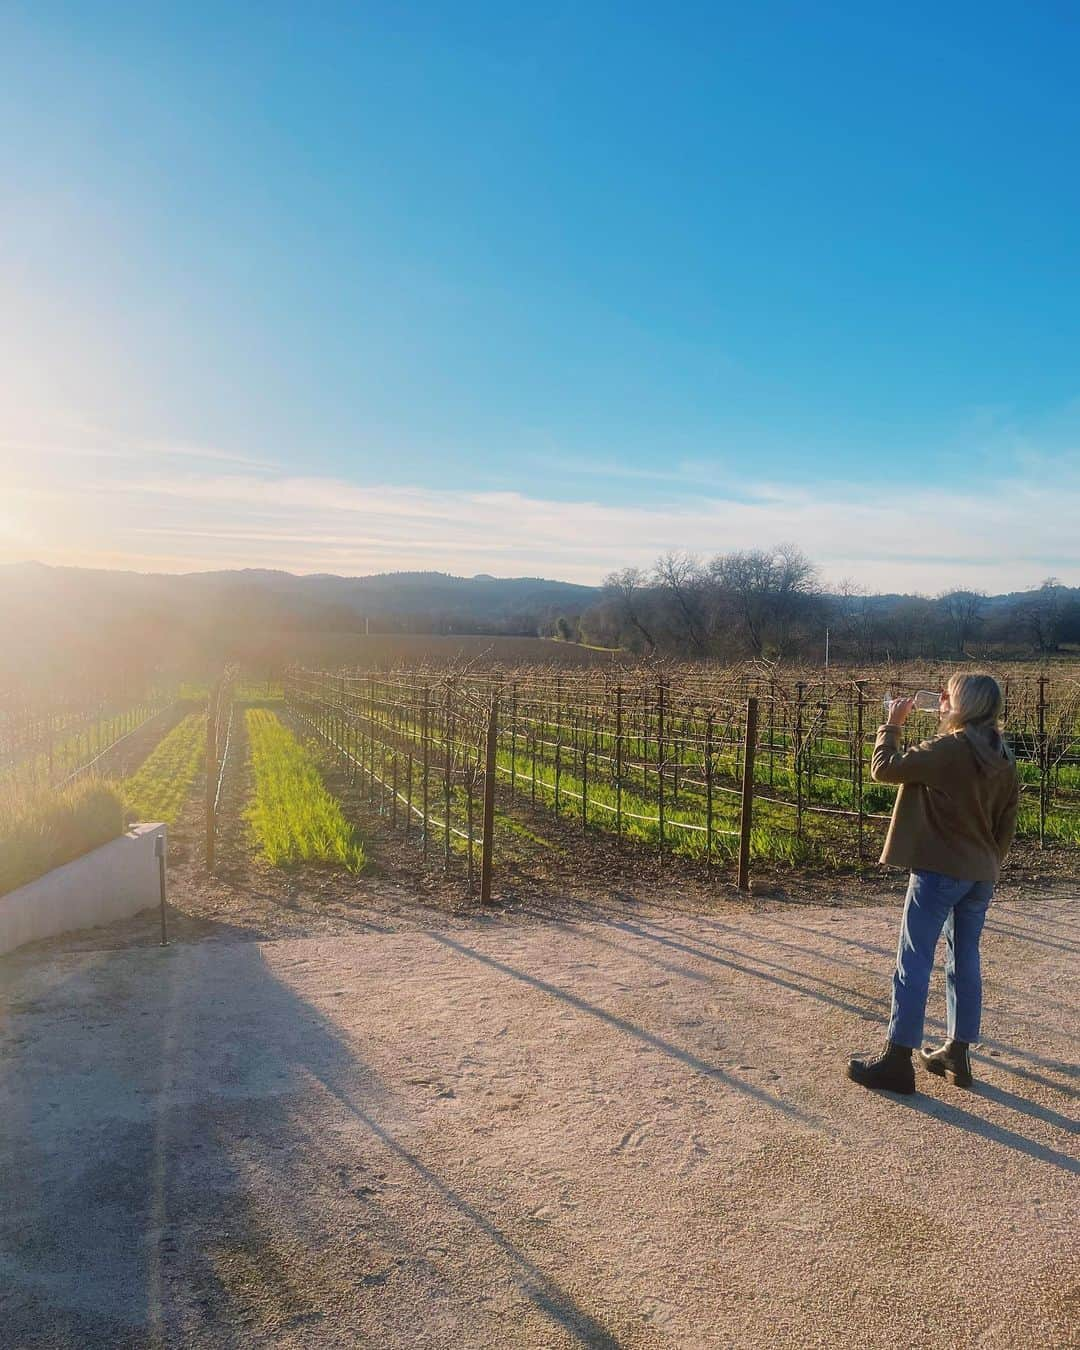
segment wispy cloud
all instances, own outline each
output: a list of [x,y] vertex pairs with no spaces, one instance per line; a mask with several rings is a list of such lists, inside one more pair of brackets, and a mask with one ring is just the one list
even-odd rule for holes
[[65,421],[45,428],[37,428],[32,435],[0,435],[0,464],[30,458],[58,468],[66,461],[76,463],[90,461],[148,465],[173,464],[225,465],[249,471],[274,471],[278,467],[270,459],[190,442],[127,438],[89,424]]
[[1080,468],[1074,456],[1057,459],[1052,472],[975,486],[963,495],[944,495],[922,482],[842,483],[795,487],[773,482],[745,482],[719,492],[636,505],[557,500],[521,492],[439,490],[285,474],[268,466],[251,466],[226,453],[192,453],[174,446],[110,474],[89,459],[40,456],[0,465],[0,558],[171,571],[244,566],[355,573],[416,567],[467,573],[542,574],[595,583],[610,569],[628,564],[649,565],[668,548],[685,548],[705,555],[782,540],[794,540],[819,562],[831,582],[848,576],[877,589],[933,591],[954,584],[1000,591],[1033,584],[1049,573],[1080,582]]

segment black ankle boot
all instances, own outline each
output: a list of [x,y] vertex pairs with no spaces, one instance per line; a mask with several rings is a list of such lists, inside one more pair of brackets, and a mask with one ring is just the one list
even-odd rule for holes
[[935,1051],[928,1049],[919,1051],[919,1060],[926,1070],[945,1079],[956,1086],[965,1088],[972,1086],[973,1078],[971,1068],[968,1043],[950,1039],[939,1049]]
[[890,1091],[910,1096],[915,1090],[915,1080],[910,1048],[888,1041],[881,1055],[872,1059],[851,1058],[847,1067],[847,1077],[867,1088]]

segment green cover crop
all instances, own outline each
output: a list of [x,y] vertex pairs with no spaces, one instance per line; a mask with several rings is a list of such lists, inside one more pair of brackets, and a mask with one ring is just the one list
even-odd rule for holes
[[246,813],[264,858],[277,867],[303,861],[335,862],[356,873],[365,862],[364,848],[352,825],[345,820],[339,803],[328,791],[309,752],[271,711],[254,707],[245,713],[255,780],[254,798]]
[[181,811],[204,759],[206,736],[206,718],[204,713],[193,713],[182,720],[159,744],[134,775],[124,783],[123,788],[129,811],[135,818],[146,821],[163,821],[172,825]]

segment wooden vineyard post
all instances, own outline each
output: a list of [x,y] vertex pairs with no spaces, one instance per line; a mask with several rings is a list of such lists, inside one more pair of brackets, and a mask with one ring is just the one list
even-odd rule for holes
[[802,725],[805,684],[801,681],[796,684],[796,705],[793,742],[793,765],[795,773],[796,797],[796,837],[800,842],[803,837],[803,794],[802,771]]
[[706,807],[706,858],[707,866],[712,866],[713,856],[714,808],[713,795],[713,723],[714,715],[712,711],[707,714],[705,740],[705,759]]
[[665,725],[664,718],[665,704],[663,678],[658,685],[657,746],[658,806],[658,821],[659,855],[662,862],[665,837],[664,761],[664,745]]
[[1047,679],[1045,675],[1040,675],[1038,679],[1038,703],[1037,707],[1038,727],[1039,791],[1039,848],[1045,848],[1046,813],[1049,784],[1049,760],[1045,717],[1047,705],[1045,695]]
[[474,862],[474,791],[477,766],[469,763],[468,751],[463,751],[463,776],[466,793],[467,874],[468,893],[472,895],[475,889]]
[[[582,781],[581,824],[583,833],[587,832],[588,816],[588,784],[589,780],[588,773],[588,732],[586,723],[585,734],[581,737],[582,755]],[[580,731],[580,722],[577,727]]]
[[865,681],[859,680],[854,683],[857,697],[856,718],[855,792],[856,807],[858,814],[858,854],[860,865],[864,862],[865,853],[864,774],[864,727]]
[[[856,797],[855,747],[859,743],[854,736],[850,736],[847,743],[848,763],[848,772],[853,802]],[[854,719],[854,695],[855,685],[849,685],[847,689],[847,717],[845,725],[848,730],[852,727]],[[859,747],[861,754],[861,745]]]
[[770,677],[769,696],[769,779],[770,794],[774,789],[775,783],[775,714],[776,700],[775,677]]
[[747,701],[743,761],[739,854],[738,867],[738,890],[749,891],[749,869],[754,789],[754,766],[757,735],[758,709],[758,700],[756,696],[749,696]]
[[494,834],[495,785],[497,758],[498,727],[498,696],[493,694],[490,707],[485,750],[485,775],[482,832],[481,904],[490,904],[492,885]]
[[560,813],[560,789],[562,732],[561,711],[560,709],[555,749],[554,768],[554,812],[557,819]]
[[374,764],[375,742],[375,691],[374,680],[368,677],[369,706],[368,719],[369,741],[368,768],[368,795],[369,803],[373,803],[375,798],[375,783]]
[[623,708],[622,704],[623,694],[622,686],[618,686],[616,690],[616,825],[617,841],[621,843],[622,833],[622,789],[623,767]]
[[364,693],[358,688],[354,701],[353,715],[354,719],[354,747],[355,757],[354,774],[360,797],[364,795],[367,769],[365,727]]
[[443,727],[444,753],[444,869],[449,873],[451,862],[451,825],[450,821],[452,789],[454,723],[451,712],[451,689],[447,683],[444,701],[444,722]]
[[413,783],[413,755],[410,750],[407,757],[407,777],[404,830],[405,836],[408,837],[411,826]]
[[424,686],[424,692],[422,714],[422,855],[427,858],[429,843],[429,785],[430,745],[429,725],[430,721],[430,692],[428,686]]
[[515,679],[513,690],[510,696],[510,794],[512,797],[517,790],[517,682]]
[[643,796],[647,801],[649,790],[649,759],[648,726],[649,713],[648,694],[647,689],[642,689],[640,696],[640,718],[638,744],[638,758],[641,764],[643,781]]
[[212,687],[208,698],[207,715],[205,762],[206,768],[206,863],[208,871],[213,871],[215,865],[216,821],[215,799],[216,795],[217,761],[217,722],[220,687],[220,681]]

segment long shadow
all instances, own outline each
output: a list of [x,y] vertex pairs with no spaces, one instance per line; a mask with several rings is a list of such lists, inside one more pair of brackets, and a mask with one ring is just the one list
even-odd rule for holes
[[729,1087],[793,1118],[809,1122],[806,1113],[768,1092],[733,1076],[717,1066],[711,1064],[688,1051],[571,992],[467,946],[443,933],[429,931],[428,938],[516,980],[549,995],[663,1053],[701,1074],[724,1082]]
[[997,1143],[1074,1175],[1080,1174],[1080,1160],[1069,1155],[1036,1142],[1014,1131],[990,1122],[968,1111],[937,1099],[917,1094],[911,1097],[900,1097],[896,1099],[899,1105]]
[[[809,947],[770,936],[766,936],[761,939],[779,947],[820,960],[824,959],[831,964],[840,964],[865,974],[867,966],[846,958],[833,955],[825,956],[821,952]],[[849,993],[848,987],[807,972],[782,966],[757,956],[735,951],[734,955],[743,956],[766,965],[772,965],[802,978],[811,979]],[[710,929],[720,929],[736,938],[745,939],[746,933],[739,929],[710,920]],[[695,934],[690,940],[699,945],[722,951],[730,950],[728,944],[713,943]],[[1055,1001],[1043,1001],[1039,1004],[1041,1008],[1068,1013],[1073,1009]],[[1003,981],[996,981],[997,988],[1022,997],[1027,992]],[[665,931],[657,922],[639,918],[638,923],[645,927]],[[1077,1044],[1078,1039],[1059,1029],[1057,1034],[1063,1039]],[[869,995],[861,995],[870,1001],[882,1003],[888,1007],[889,999],[879,999]],[[927,1025],[944,1027],[943,1023],[936,1023],[929,1019]],[[891,965],[895,958],[895,954],[887,956]]]
[[[682,1049],[558,987],[438,933],[429,933],[430,938],[488,966],[566,1002],[617,1027],[703,1072],[717,1075],[717,1071]],[[901,1099],[905,1105],[1072,1173],[1080,1173],[1080,1162],[1063,1153],[1036,1142],[1014,1131],[985,1120],[964,1109],[930,1099],[917,1098],[913,1100]],[[732,1086],[757,1098],[765,1098],[788,1114],[802,1116],[797,1110],[727,1075],[721,1074]],[[1013,1094],[1002,1092],[998,1101],[1012,1107],[1017,1100]],[[1053,1123],[1057,1113],[1048,1112],[1037,1117]],[[633,925],[616,925],[633,930]],[[983,1094],[993,1098],[993,1091]]]
[[972,1095],[989,1100],[1010,1109],[1063,1130],[1072,1135],[1080,1135],[1080,1123],[1073,1119],[1016,1094],[979,1080],[970,1090]]
[[1014,920],[1020,915],[1034,926],[1043,929],[1063,930],[1066,935],[1076,935],[1080,930],[1080,911],[1051,916],[1036,902],[1028,902],[1023,908],[1010,908],[1006,916]]
[[[815,999],[830,1006],[861,1017],[866,1017],[866,1009],[857,1006],[846,999],[836,997],[798,982],[764,972],[710,952],[703,952],[682,941],[646,931],[627,921],[613,921],[612,926],[631,935],[649,940],[749,976],[787,989],[797,994]],[[748,958],[757,961],[756,956]]]
[[[555,921],[550,926],[577,939],[585,938],[592,943],[610,948],[624,955],[628,954],[628,949],[622,944],[599,936],[591,927],[587,929],[583,926],[562,921]],[[645,952],[636,952],[631,954],[638,960],[670,974],[701,982],[708,982],[708,976],[685,965],[679,965],[664,961]]]
[[[834,943],[845,943],[882,957],[891,965],[896,959],[895,949],[889,949],[851,937],[846,934],[837,934],[810,928],[787,921],[788,926],[797,928],[802,932],[831,939]],[[982,1043],[999,1048],[1008,1049],[1017,1054],[1054,1068],[1061,1068],[1057,1062],[1043,1059],[1033,1053],[1016,1050],[1002,1043],[985,1041]],[[998,981],[998,988],[1021,997],[1026,996],[1026,991],[1004,981]],[[826,960],[861,970],[863,966],[847,958],[829,955]],[[821,954],[800,944],[784,943],[789,948],[821,959]],[[737,936],[741,935],[738,930],[713,923],[713,927],[720,926]],[[1064,1039],[1075,1042],[1077,1038],[1062,1032],[1058,1032]],[[1071,1011],[1060,1004],[1048,1005],[1065,1012]],[[779,945],[780,939],[769,939]]]
[[533,1303],[563,1330],[572,1334],[585,1345],[610,1350],[618,1350],[619,1342],[599,1323],[575,1303],[567,1292],[515,1247],[495,1224],[453,1189],[436,1173],[411,1152],[387,1129],[355,1103],[328,1078],[319,1078],[323,1086],[371,1132],[387,1149],[404,1162],[452,1208],[472,1223],[504,1253],[524,1277],[523,1290]]
[[[712,951],[730,952],[734,956],[777,970],[800,979],[810,980],[834,990],[843,995],[849,995],[853,992],[850,986],[833,980],[749,953],[720,944],[708,942],[696,936],[681,935],[683,941],[707,947]],[[646,920],[636,920],[641,926],[640,930],[626,920],[624,926],[630,928],[641,936],[654,941],[663,941],[661,934],[668,932],[656,923]],[[810,949],[793,944],[778,942],[770,939],[770,945],[821,957]],[[888,1007],[888,1000],[881,997],[860,992],[859,996],[869,1003]],[[747,934],[735,929],[725,929],[735,936],[745,940]],[[866,975],[865,968],[853,962],[846,962],[853,967]],[[704,952],[694,952],[705,959],[712,959]]]
[[[351,1089],[366,1070],[324,1017],[311,1006],[288,991],[282,990],[285,997],[296,1005],[296,1012],[308,1025],[294,1059],[399,1159],[407,1163],[440,1197],[498,1247],[522,1276],[518,1285],[539,1310],[560,1329],[584,1345],[617,1350],[618,1342],[554,1279],[521,1252],[492,1220],[396,1139],[390,1130],[354,1100]],[[280,984],[264,970],[264,974],[281,990]]]
[[1054,941],[1044,937],[1037,937],[1017,929],[988,920],[984,928],[984,932],[996,933],[1015,940],[1041,946],[1071,954],[1080,954],[1080,944]]
[[[1057,1082],[1033,1071],[1020,1066],[1003,1062],[998,1056],[986,1056],[989,1063],[1015,1076],[1022,1078],[1039,1086],[1048,1088],[1070,1099],[1080,1098],[1080,1091],[1066,1084]],[[1075,1066],[1030,1055],[1036,1062],[1057,1072],[1068,1078],[1075,1079],[1079,1076]],[[1023,1058],[1026,1053],[998,1040],[983,1040],[979,1045]],[[944,1024],[937,1022],[936,1026],[939,1031],[944,1032]]]
[[[586,1346],[618,1345],[599,1322],[515,1246],[491,1219],[400,1143],[378,1120],[380,1103],[394,1109],[386,1090],[327,1018],[270,971],[249,932],[220,925],[218,940],[151,951],[135,948],[89,952],[79,964],[40,967],[29,957],[0,970],[0,1008],[19,1037],[0,1066],[0,1259],[22,1274],[4,1289],[4,1344],[35,1343],[44,1316],[59,1342],[88,1347],[174,1343],[196,1323],[195,1335],[213,1333],[215,1344],[243,1349],[270,1315],[283,1332],[324,1319],[323,1282],[336,1280],[358,1290],[388,1277],[348,1265],[348,1249],[338,1242],[335,1262],[323,1252],[326,1190],[362,1211],[366,1230],[394,1268],[426,1270],[445,1293],[444,1277],[378,1199],[379,1188],[354,1151],[326,1152],[301,1103],[316,1080],[503,1254],[525,1295],[558,1330]],[[116,1010],[147,1005],[135,1039]],[[113,1140],[108,1149],[86,1149],[87,1129]],[[19,1002],[3,995],[29,963]],[[265,1187],[289,1199],[283,1212],[266,1203]]]
[[[988,919],[985,925],[984,931],[998,933],[1004,936],[1062,951],[1071,954],[1080,953],[1080,944],[1054,942],[1046,938],[1036,937],[1022,931],[1002,924],[997,920]],[[846,934],[835,934],[816,929],[811,929],[785,918],[786,925],[804,932],[832,938],[835,942],[843,942],[873,954],[890,958],[895,954],[882,946],[851,937]]]
[[[817,950],[804,945],[772,937],[766,939],[773,945],[800,954],[806,955],[818,960],[822,960],[822,954]],[[745,931],[709,917],[709,930],[720,931],[742,939],[746,937]],[[843,956],[831,956],[827,958],[831,964],[841,965],[865,973],[867,967],[862,963]],[[696,935],[693,940],[700,945],[723,951],[729,950],[726,943],[715,943]],[[647,926],[661,927],[652,920],[640,918],[635,921]]]
[[[624,921],[612,921],[612,926],[661,944],[672,946],[701,959],[729,966],[741,972],[780,984],[799,993],[866,1018],[866,1010],[806,986],[777,978],[711,954],[711,951],[726,951],[730,949],[695,937],[681,942],[661,935],[663,931],[650,933],[647,927],[658,928],[656,924],[646,920],[639,921],[644,927]],[[984,1038],[979,1045],[1031,1061],[1070,1078],[1078,1077],[1076,1067],[1058,1060],[1051,1060],[991,1038]],[[1005,1063],[994,1056],[993,1063],[1000,1069],[1070,1097],[1077,1096],[1077,1090],[1022,1067]],[[736,952],[743,959],[785,971],[804,981],[809,980],[850,994],[847,987],[808,972],[794,970],[756,955]],[[948,1031],[943,1020],[927,1016],[925,1025],[929,1031],[944,1035]],[[891,1000],[879,996],[861,994],[868,1004],[887,1010]],[[820,954],[794,944],[781,944],[803,951],[820,958]],[[711,948],[710,952],[699,951],[688,942],[700,943]],[[735,929],[726,929],[738,937],[746,936]],[[860,970],[864,969],[856,963],[845,962]]]
[[[839,934],[808,927],[804,925],[796,923],[785,916],[784,920],[785,926],[816,937],[826,937],[838,943],[843,943],[877,956],[883,956],[891,960],[895,959],[895,948],[891,950],[867,941],[852,937],[846,933]],[[896,918],[899,923],[899,911]]]

